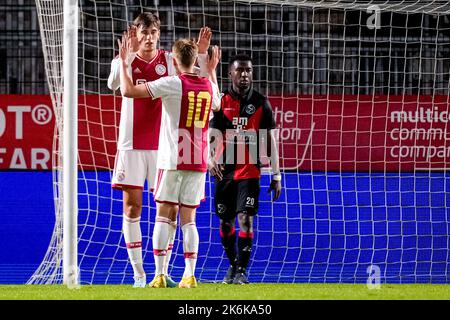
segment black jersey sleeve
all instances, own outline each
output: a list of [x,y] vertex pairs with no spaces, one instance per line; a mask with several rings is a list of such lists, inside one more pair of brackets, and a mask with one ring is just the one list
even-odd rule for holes
[[269,130],[277,128],[276,127],[276,125],[271,105],[268,99],[266,98],[264,99],[263,110],[263,114],[262,116],[260,128]]
[[213,112],[213,117],[210,121],[209,127],[215,129],[217,129],[222,131],[226,128],[224,128],[224,124],[223,117],[224,117],[222,108],[219,111],[215,112]]

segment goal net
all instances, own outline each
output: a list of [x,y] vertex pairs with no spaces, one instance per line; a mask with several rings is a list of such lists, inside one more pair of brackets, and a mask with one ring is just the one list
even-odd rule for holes
[[[449,283],[450,181],[448,171],[450,164],[450,145],[448,141],[450,66],[450,6],[444,1],[216,1],[205,0],[139,1],[128,0],[92,1],[79,0],[79,60],[79,174],[78,257],[81,283],[131,283],[133,274],[122,233],[122,193],[111,188],[121,103],[120,93],[109,91],[106,84],[111,61],[117,53],[116,41],[138,13],[145,11],[158,11],[161,21],[161,47],[169,50],[173,41],[181,37],[197,37],[200,28],[205,25],[213,29],[212,43],[221,46],[223,54],[218,74],[221,89],[229,87],[227,58],[238,52],[250,53],[254,60],[254,88],[269,96],[280,132],[280,155],[283,191],[279,201],[272,202],[267,192],[271,175],[262,175],[260,207],[255,223],[254,247],[249,268],[250,282],[338,282],[365,283],[369,277],[377,276],[382,283]],[[41,265],[28,283],[60,283],[62,279],[62,206],[60,134],[62,130],[62,1],[36,0],[48,81],[56,117],[53,160],[55,211],[56,221],[53,236]],[[197,221],[200,237],[199,255],[196,274],[200,281],[213,282],[222,280],[228,266],[219,235],[219,220],[214,214],[212,177],[207,176],[206,200],[198,210]],[[151,236],[155,219],[155,203],[146,186],[142,222],[144,268],[150,278],[154,270]],[[184,268],[181,233],[178,229],[169,272],[178,281]]]

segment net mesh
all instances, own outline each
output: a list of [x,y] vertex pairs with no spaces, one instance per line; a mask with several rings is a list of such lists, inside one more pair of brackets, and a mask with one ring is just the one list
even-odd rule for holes
[[[278,202],[272,202],[267,191],[271,176],[262,175],[260,207],[255,223],[254,247],[249,272],[251,281],[276,282],[365,282],[373,266],[379,267],[381,282],[399,283],[414,282],[449,283],[449,179],[448,172],[450,150],[447,141],[447,124],[449,119],[450,23],[447,15],[450,9],[448,1],[163,1],[118,1],[80,1],[79,60],[79,261],[82,283],[131,283],[133,275],[122,233],[122,194],[110,187],[120,116],[120,96],[109,91],[106,85],[110,64],[117,51],[116,40],[137,14],[143,11],[158,11],[161,21],[161,48],[169,49],[174,40],[181,37],[196,37],[200,28],[206,24],[214,30],[212,43],[221,46],[223,59],[218,71],[219,85],[223,90],[230,84],[227,78],[228,58],[237,52],[251,53],[254,61],[254,88],[269,96],[280,131],[280,153],[283,192]],[[47,254],[29,283],[58,283],[62,281],[61,263],[62,249],[59,133],[62,125],[62,1],[37,1],[47,76],[57,119],[53,161],[56,226]],[[229,266],[220,242],[217,218],[214,214],[212,179],[208,177],[206,187],[207,199],[198,210],[197,219],[200,241],[197,277],[204,282],[221,280]],[[154,269],[151,238],[155,215],[155,204],[146,186],[141,224],[143,239],[144,267],[149,275]],[[181,232],[178,228],[170,272],[175,279],[181,277],[184,266]]]

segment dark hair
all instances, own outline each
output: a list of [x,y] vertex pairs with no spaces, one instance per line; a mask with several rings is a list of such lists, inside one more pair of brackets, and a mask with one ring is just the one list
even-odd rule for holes
[[138,15],[133,22],[133,25],[137,27],[141,26],[146,29],[147,28],[154,26],[158,29],[160,29],[160,20],[157,14],[156,14],[149,12],[145,12]]
[[253,61],[252,59],[248,54],[244,53],[240,53],[231,57],[229,61],[229,68],[231,68],[231,67],[235,61],[248,61],[252,63],[253,65]]

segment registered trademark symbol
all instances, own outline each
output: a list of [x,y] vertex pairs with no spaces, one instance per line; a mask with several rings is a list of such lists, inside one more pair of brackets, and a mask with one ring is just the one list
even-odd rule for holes
[[32,118],[35,123],[39,125],[44,125],[50,122],[52,118],[52,110],[46,105],[42,104],[34,107],[32,111]]

